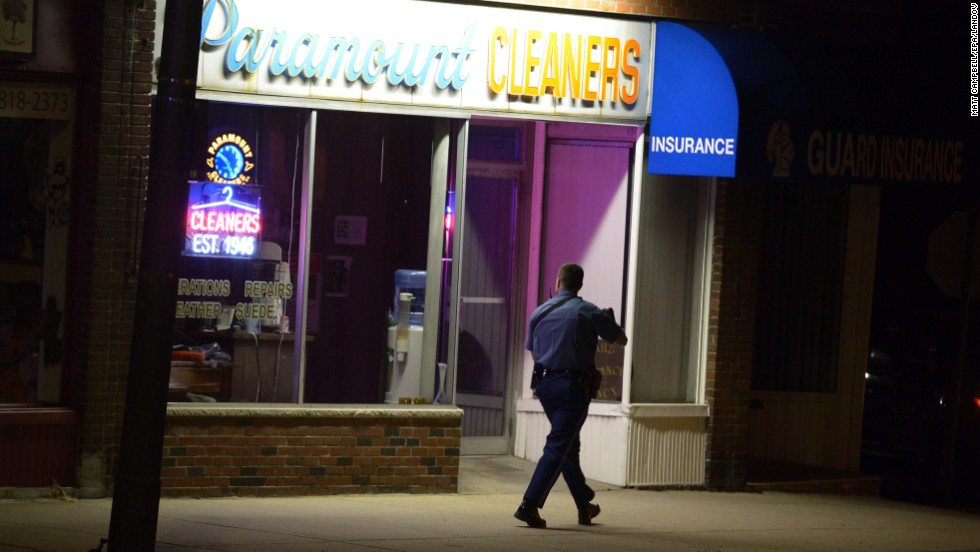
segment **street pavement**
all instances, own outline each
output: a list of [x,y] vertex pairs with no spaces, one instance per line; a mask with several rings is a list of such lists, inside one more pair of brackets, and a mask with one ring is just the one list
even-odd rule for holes
[[[512,517],[534,466],[531,462],[511,457],[465,457],[461,460],[459,493],[439,495],[350,495],[314,497],[185,499],[161,499],[156,539],[158,551],[294,552],[321,551],[533,551],[878,551],[885,552],[980,551],[980,514],[929,507],[865,496],[775,493],[737,493],[624,489],[593,482],[602,511],[592,526],[578,526],[575,507],[563,482],[558,483],[541,514],[548,521],[548,529],[532,529]],[[0,551],[96,551],[108,533],[111,499],[0,500]]]

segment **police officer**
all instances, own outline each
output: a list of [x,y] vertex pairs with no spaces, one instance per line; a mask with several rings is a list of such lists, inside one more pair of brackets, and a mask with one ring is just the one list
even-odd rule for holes
[[576,263],[565,263],[559,270],[556,283],[557,295],[537,308],[531,316],[525,348],[531,351],[535,364],[536,375],[531,381],[551,425],[542,456],[539,460],[522,501],[514,516],[532,527],[545,529],[546,523],[539,513],[559,475],[564,477],[578,509],[578,524],[587,525],[600,513],[600,507],[592,502],[596,494],[587,484],[579,463],[580,431],[586,419],[591,398],[585,371],[594,369],[594,359],[599,337],[609,342],[621,345],[627,344],[627,336],[608,313],[577,295],[583,284],[584,269]]

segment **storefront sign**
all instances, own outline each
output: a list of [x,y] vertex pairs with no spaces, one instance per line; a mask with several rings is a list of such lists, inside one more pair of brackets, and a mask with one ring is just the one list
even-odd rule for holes
[[70,120],[74,117],[75,103],[75,94],[72,88],[54,84],[0,81],[0,118],[48,119],[53,120]]
[[[178,296],[197,299],[179,300],[176,306],[176,318],[181,319],[217,319],[229,308],[223,302],[232,295],[232,285],[229,279],[211,279],[179,278],[178,283]],[[294,289],[291,282],[257,280],[246,280],[243,287],[237,291],[250,301],[241,301],[236,303],[232,311],[236,319],[278,319],[281,308],[276,300],[293,299]]]
[[250,258],[256,254],[262,227],[259,189],[255,187],[199,182],[191,182],[187,212],[184,254],[189,256]]
[[[548,96],[590,101],[635,103],[638,95],[639,71],[635,63],[643,51],[636,39],[629,39],[624,45],[618,38],[593,35],[575,35],[552,32],[546,35],[540,30],[529,30],[519,35],[517,29],[498,27],[491,31],[487,80],[493,93],[506,93],[516,97],[539,97]],[[523,56],[522,63],[516,63],[519,56]],[[588,77],[598,75],[598,82]]]
[[246,280],[244,284],[244,297],[256,300],[248,303],[238,303],[235,307],[235,315],[237,319],[260,319],[271,325],[280,319],[282,312],[281,300],[293,298],[293,286],[291,282],[283,281]]
[[847,132],[836,132],[816,130],[810,134],[807,146],[807,166],[810,176],[817,177],[844,178],[855,180],[956,183],[962,182],[963,142],[957,140],[927,139],[916,137],[888,136]]
[[598,344],[595,359],[596,368],[602,375],[601,385],[596,398],[598,400],[618,401],[622,399],[623,389],[623,369],[625,350],[624,346],[618,345],[600,340]]
[[891,182],[956,184],[964,181],[964,140],[949,137],[931,138],[913,134],[871,133],[813,128],[813,124],[793,125],[783,120],[777,120],[770,125],[766,142],[743,140],[743,154],[752,154],[757,162],[744,164],[741,158],[737,176],[750,178],[841,179],[856,182],[887,184]]
[[[647,116],[651,51],[651,24],[594,17],[410,0],[366,0],[344,3],[299,0],[272,2],[261,0],[205,0],[202,23],[199,88],[207,90],[247,94],[450,108],[644,121]],[[165,2],[159,2],[157,12],[164,12]]]
[[[231,281],[224,279],[220,280],[214,279],[197,279],[179,278],[178,283],[178,297],[194,296],[219,299],[228,297],[231,293]],[[198,300],[190,301],[178,300],[176,308],[176,318],[181,319],[217,319],[222,313],[223,305],[221,301],[207,300]]]
[[209,169],[207,176],[209,181],[218,183],[235,184],[248,184],[252,178],[251,173],[254,168],[254,152],[246,139],[236,133],[228,132],[217,136],[208,147],[206,162]]
[[[459,46],[452,49],[448,45],[394,44],[379,38],[366,39],[362,47],[361,39],[342,36],[323,37],[305,32],[292,33],[278,29],[267,32],[260,28],[238,27],[239,11],[234,0],[209,0],[205,7],[202,29],[201,47],[214,46],[225,51],[225,70],[230,73],[244,72],[252,74],[266,69],[273,76],[301,77],[305,79],[342,80],[352,83],[374,84],[382,75],[391,84],[412,87],[433,83],[438,88],[461,89],[466,80],[462,75],[463,64],[473,51],[473,23],[467,29]],[[207,33],[212,28],[212,18],[218,5],[223,13],[223,22],[216,37]]]
[[656,31],[656,55],[651,111],[648,163],[648,173],[705,176],[735,176],[738,128],[738,100],[734,84],[725,61],[705,38],[690,28],[675,23],[658,23]]

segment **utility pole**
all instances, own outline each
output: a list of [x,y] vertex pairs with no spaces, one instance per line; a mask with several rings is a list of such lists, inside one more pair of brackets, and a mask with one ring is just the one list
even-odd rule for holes
[[184,216],[188,196],[189,144],[193,143],[194,105],[202,19],[202,2],[198,0],[170,0],[166,5],[157,94],[154,101],[151,122],[150,154],[145,222],[139,267],[131,352],[128,374],[119,463],[114,485],[108,544],[109,550],[124,552],[152,551],[155,546],[161,482],[160,477],[176,299],[176,277],[182,248]]

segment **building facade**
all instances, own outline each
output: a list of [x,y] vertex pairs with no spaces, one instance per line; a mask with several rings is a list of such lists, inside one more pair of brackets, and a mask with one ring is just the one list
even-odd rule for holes
[[[786,136],[798,155],[786,174],[762,174],[745,151],[765,156],[773,121],[757,115],[770,107],[734,61],[745,50],[715,41],[737,97],[739,155],[732,172],[652,170],[648,154],[659,117],[656,101],[657,54],[685,52],[654,44],[668,28],[770,27],[786,20],[785,12],[760,2],[626,2],[580,3],[496,2],[478,5],[399,1],[380,4],[429,34],[425,41],[396,26],[355,27],[358,7],[335,8],[342,30],[310,28],[310,3],[284,14],[243,0],[207,2],[198,83],[198,109],[186,214],[203,213],[200,226],[188,225],[178,299],[163,477],[164,493],[175,496],[256,495],[349,492],[453,492],[461,453],[513,454],[536,459],[547,424],[526,386],[530,374],[521,346],[526,316],[546,295],[558,263],[577,259],[587,270],[586,296],[615,308],[632,339],[629,351],[603,350],[607,385],[583,433],[586,475],[620,485],[743,489],[751,457],[854,471],[861,469],[862,426],[881,173],[863,181],[856,161],[837,183],[800,167],[816,135],[829,147],[833,140],[887,139],[888,130],[814,126],[806,117]],[[56,479],[87,497],[111,494],[119,447],[136,293],[150,138],[163,2],[107,2],[85,13],[72,2],[26,3],[24,25],[36,20],[33,52],[15,52],[0,68],[9,92],[63,97],[71,109],[36,117],[22,110],[4,111],[5,131],[24,149],[6,152],[8,163],[32,158],[44,180],[23,176],[24,211],[47,213],[45,227],[8,248],[10,298],[28,281],[37,287],[23,311],[49,323],[17,359],[22,388],[9,384],[1,413],[5,452],[41,427],[55,426],[65,446],[49,451],[62,465]],[[532,89],[536,74],[568,44],[592,46],[604,49],[610,74],[555,101],[560,84]],[[431,72],[399,70],[398,57],[319,61],[315,41],[357,36],[377,53],[412,44],[433,63]],[[3,487],[47,487],[51,472],[5,475]],[[262,204],[261,234],[213,222],[241,218]],[[934,148],[962,156],[958,136],[939,136]],[[479,73],[462,66],[467,54],[493,56]],[[89,22],[68,35],[48,31],[77,16]],[[463,82],[487,82],[487,97],[471,96]],[[912,183],[954,172],[954,160]],[[280,33],[260,36],[269,20]],[[46,154],[26,150],[47,140]],[[785,82],[768,89],[786,94]]]

